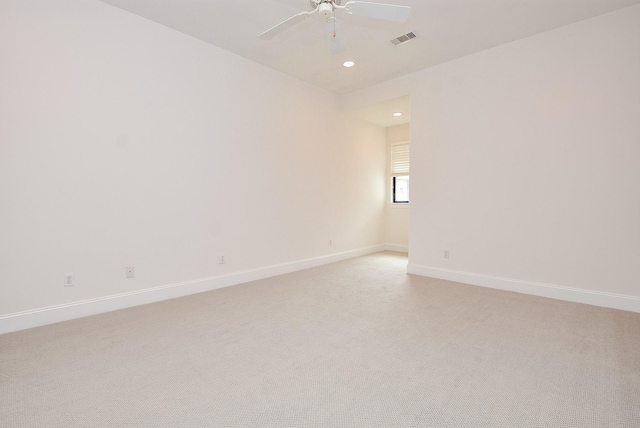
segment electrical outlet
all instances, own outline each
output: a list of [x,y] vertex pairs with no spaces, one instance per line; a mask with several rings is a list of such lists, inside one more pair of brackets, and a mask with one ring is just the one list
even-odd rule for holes
[[450,254],[449,250],[444,250],[444,258],[448,258],[446,259],[450,258]]
[[329,246],[332,246],[333,243],[331,239],[328,241]]
[[225,257],[224,255],[220,255],[219,258],[219,264],[225,264]]
[[125,277],[128,278],[133,278],[135,273],[134,271],[134,267],[132,266],[128,266],[126,267],[125,268]]
[[64,277],[64,285],[65,287],[74,286],[74,274],[72,273],[66,273]]

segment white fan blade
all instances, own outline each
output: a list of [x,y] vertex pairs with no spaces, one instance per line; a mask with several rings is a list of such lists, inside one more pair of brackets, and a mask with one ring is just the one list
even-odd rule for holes
[[267,30],[259,35],[258,38],[265,40],[269,40],[279,34],[301,22],[310,15],[315,12],[315,10],[312,12],[302,12],[289,18],[286,20]]
[[326,34],[328,45],[330,49],[332,55],[336,55],[344,52],[346,48],[344,42],[336,30],[336,22],[334,17],[328,20],[326,27]]
[[354,15],[367,17],[386,20],[396,22],[403,22],[408,19],[411,11],[411,7],[407,6],[385,4],[356,1],[348,1],[344,7],[346,12]]

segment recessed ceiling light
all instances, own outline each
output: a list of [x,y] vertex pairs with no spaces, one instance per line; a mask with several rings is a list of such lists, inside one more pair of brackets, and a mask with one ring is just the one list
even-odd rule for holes
[[393,113],[393,116],[398,117],[402,116],[404,114],[400,112],[395,112],[397,113]]
[[345,61],[343,64],[344,67],[349,68],[354,66],[356,62],[348,60],[350,61]]

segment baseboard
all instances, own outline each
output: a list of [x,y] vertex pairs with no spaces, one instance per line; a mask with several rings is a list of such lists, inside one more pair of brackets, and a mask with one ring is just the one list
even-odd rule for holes
[[269,266],[222,275],[160,286],[136,291],[36,309],[0,316],[0,334],[22,330],[83,317],[141,305],[213,290],[297,271],[382,251],[385,249],[384,244],[322,256]]
[[409,263],[407,271],[411,274],[453,281],[473,285],[562,300],[640,313],[640,297],[616,294],[533,282],[491,276],[466,272],[456,271],[419,265]]
[[388,243],[384,245],[384,250],[389,251],[393,251],[397,252],[408,253],[408,245],[396,244],[392,244]]

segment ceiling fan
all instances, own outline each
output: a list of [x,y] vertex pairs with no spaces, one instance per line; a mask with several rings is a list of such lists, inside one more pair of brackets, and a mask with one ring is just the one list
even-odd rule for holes
[[394,22],[403,22],[407,20],[411,11],[411,7],[407,6],[357,1],[348,1],[342,6],[342,0],[309,0],[312,10],[308,12],[302,12],[295,15],[278,24],[262,33],[258,37],[264,40],[269,40],[279,34],[301,22],[311,15],[317,13],[325,18],[327,25],[327,34],[329,43],[332,53],[338,53],[344,50],[344,45],[336,32],[336,24],[335,11],[340,10],[352,15],[381,19]]

